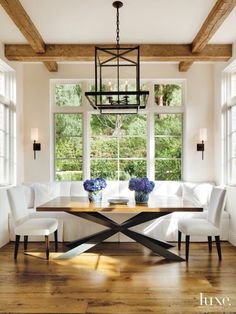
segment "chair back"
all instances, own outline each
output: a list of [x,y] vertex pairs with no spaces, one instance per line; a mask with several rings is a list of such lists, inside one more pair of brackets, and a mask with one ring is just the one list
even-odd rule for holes
[[222,188],[217,187],[213,187],[209,203],[208,214],[208,221],[210,222],[217,227],[221,226],[220,225],[221,219],[223,212],[225,204],[225,200],[226,190]]
[[11,212],[13,219],[14,224],[17,225],[23,222],[29,218],[29,215],[26,202],[24,191],[24,188],[20,186],[10,188],[7,192],[9,201]]

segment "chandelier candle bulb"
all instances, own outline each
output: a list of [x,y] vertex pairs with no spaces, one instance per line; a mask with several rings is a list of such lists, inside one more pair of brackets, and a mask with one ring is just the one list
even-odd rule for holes
[[109,90],[111,93],[112,89],[112,83],[110,82],[108,83],[109,87]]

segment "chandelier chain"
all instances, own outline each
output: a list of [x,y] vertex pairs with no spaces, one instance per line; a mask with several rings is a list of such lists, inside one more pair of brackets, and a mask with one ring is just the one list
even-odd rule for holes
[[116,23],[117,27],[116,31],[117,35],[116,38],[117,43],[117,47],[121,46],[120,45],[119,43],[120,39],[120,32],[119,23],[120,25],[119,16],[119,8],[117,8],[117,19]]

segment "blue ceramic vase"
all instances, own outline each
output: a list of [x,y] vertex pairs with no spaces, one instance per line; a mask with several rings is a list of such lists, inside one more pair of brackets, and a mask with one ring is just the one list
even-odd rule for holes
[[149,199],[149,193],[147,193],[140,191],[135,191],[135,202],[138,204],[147,204]]
[[101,202],[102,198],[102,191],[100,190],[101,191],[88,192],[88,197],[90,202],[95,202],[93,203]]

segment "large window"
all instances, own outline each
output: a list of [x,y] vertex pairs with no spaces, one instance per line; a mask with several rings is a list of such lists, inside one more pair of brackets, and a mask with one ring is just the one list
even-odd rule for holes
[[14,183],[14,119],[15,105],[14,101],[15,89],[15,82],[14,73],[4,66],[0,59],[0,186],[10,185],[8,184]]
[[80,82],[56,80],[52,82],[53,100],[52,109],[54,120],[54,178],[59,181],[68,180],[83,180],[89,178],[102,177],[108,180],[128,180],[132,177],[140,177],[147,176],[153,180],[182,180],[183,122],[184,104],[183,82],[178,81],[173,83],[169,82],[156,83],[152,82],[144,82],[146,88],[150,89],[150,96],[146,111],[142,110],[137,114],[130,115],[100,114],[91,108],[84,96],[85,91],[93,88],[92,82],[86,81]]
[[147,136],[146,115],[105,115],[93,114],[91,118],[91,140],[90,157],[91,177],[102,177],[111,180],[127,180],[134,176],[139,177],[146,176],[146,141]]

